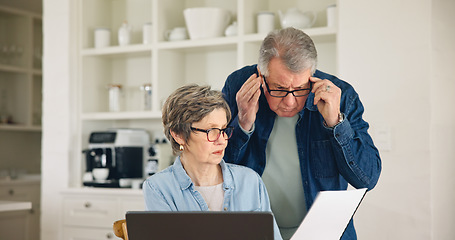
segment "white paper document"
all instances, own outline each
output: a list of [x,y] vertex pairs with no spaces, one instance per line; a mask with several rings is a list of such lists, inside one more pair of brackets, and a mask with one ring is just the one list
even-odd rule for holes
[[363,198],[367,189],[363,189],[336,191],[325,191],[319,192],[313,204],[309,210],[303,221],[291,239],[292,240],[339,240]]

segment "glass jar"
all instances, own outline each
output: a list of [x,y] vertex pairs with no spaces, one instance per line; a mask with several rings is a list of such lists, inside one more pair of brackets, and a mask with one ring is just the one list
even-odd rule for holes
[[141,86],[141,90],[143,91],[143,102],[142,100],[143,104],[143,110],[148,111],[150,111],[152,108],[152,89],[151,84],[145,84]]

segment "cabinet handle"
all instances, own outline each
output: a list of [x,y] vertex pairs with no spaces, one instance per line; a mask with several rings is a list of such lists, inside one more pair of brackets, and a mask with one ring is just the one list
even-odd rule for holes
[[8,193],[10,194],[8,195],[14,195],[14,190],[12,189],[10,189]]
[[91,203],[89,202],[87,202],[84,204],[85,208],[90,208],[91,207]]
[[113,234],[112,233],[108,233],[106,236],[108,240],[109,239],[113,238]]

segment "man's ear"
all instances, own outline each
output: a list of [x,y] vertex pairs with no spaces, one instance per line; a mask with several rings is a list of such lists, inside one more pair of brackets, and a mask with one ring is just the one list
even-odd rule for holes
[[261,77],[261,87],[264,88],[265,87],[264,84],[264,79],[263,75],[260,70],[258,66],[257,65],[258,77]]
[[262,74],[260,70],[258,65],[257,67],[258,77],[262,75]]
[[184,139],[181,137],[180,136],[180,135],[172,131],[170,131],[171,135],[174,139],[179,145],[184,145],[185,143]]

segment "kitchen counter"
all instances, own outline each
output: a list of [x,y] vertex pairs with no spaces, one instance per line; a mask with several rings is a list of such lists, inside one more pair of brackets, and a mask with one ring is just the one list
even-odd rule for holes
[[29,210],[32,208],[32,204],[31,202],[15,201],[8,201],[0,200],[0,212],[13,211],[25,210]]

